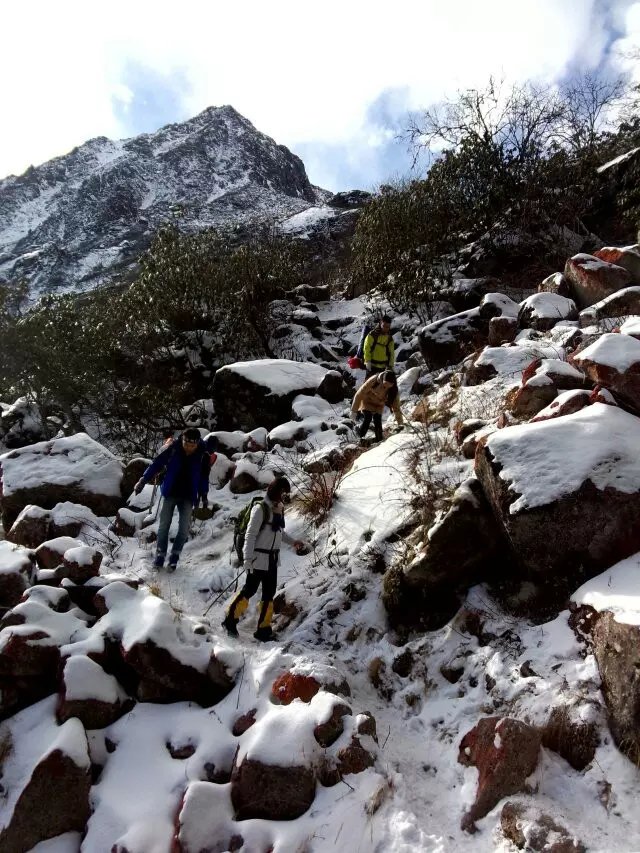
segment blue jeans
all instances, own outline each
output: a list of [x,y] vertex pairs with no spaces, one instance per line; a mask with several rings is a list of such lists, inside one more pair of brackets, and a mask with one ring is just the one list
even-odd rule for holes
[[166,497],[163,501],[160,514],[157,544],[157,556],[165,556],[167,551],[169,532],[174,511],[178,508],[179,520],[178,531],[173,543],[171,556],[177,559],[188,537],[189,529],[193,508],[191,500]]

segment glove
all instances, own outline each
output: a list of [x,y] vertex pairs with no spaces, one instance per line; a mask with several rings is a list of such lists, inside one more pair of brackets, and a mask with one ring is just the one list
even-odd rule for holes
[[372,362],[370,361],[366,362],[365,363],[365,367],[367,371],[371,371],[372,367]]
[[135,484],[134,488],[134,492],[136,495],[140,495],[145,485],[145,480],[141,479]]
[[253,561],[251,560],[245,560],[243,564],[243,569],[248,573],[252,572],[253,565]]

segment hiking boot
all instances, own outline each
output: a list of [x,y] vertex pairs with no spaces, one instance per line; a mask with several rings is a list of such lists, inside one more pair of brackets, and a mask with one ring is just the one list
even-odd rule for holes
[[272,626],[258,628],[254,633],[254,638],[262,642],[267,642],[275,639],[275,636],[271,627]]
[[237,624],[236,620],[232,619],[227,615],[221,624],[228,634],[233,637],[237,637],[239,636],[237,628]]
[[167,568],[167,571],[171,573],[176,571],[178,562],[178,556],[171,555]]
[[155,557],[153,564],[153,568],[159,569],[163,568],[165,559],[165,555],[159,554]]

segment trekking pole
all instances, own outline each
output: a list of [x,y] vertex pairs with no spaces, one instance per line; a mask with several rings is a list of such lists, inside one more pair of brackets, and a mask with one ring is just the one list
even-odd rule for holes
[[242,571],[221,591],[209,605],[203,614],[203,618],[208,613],[211,608],[230,588],[234,583],[236,583],[245,571],[243,568]]

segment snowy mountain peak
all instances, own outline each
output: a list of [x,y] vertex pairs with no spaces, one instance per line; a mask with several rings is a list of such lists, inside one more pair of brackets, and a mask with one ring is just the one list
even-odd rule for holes
[[310,184],[302,160],[261,132],[231,106],[211,107],[185,122],[167,125],[155,132],[117,141],[97,136],[67,154],[0,181],[0,282],[27,276],[38,291],[89,289],[119,272],[127,275],[159,226],[178,219],[184,229],[231,225],[265,217],[283,220],[314,205],[327,195]]

